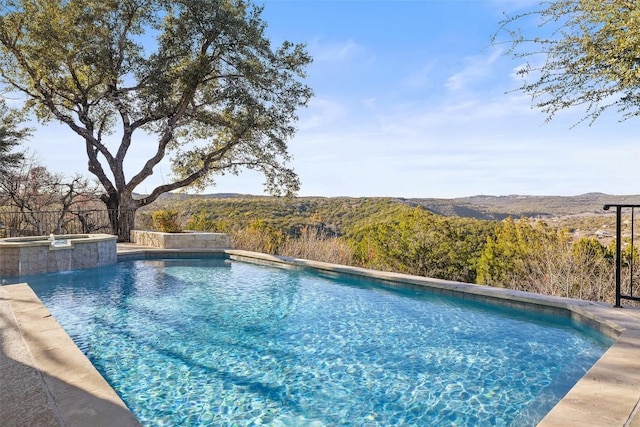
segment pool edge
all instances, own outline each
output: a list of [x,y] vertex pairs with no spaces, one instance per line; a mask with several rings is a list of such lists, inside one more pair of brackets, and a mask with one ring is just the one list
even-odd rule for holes
[[[26,425],[79,427],[83,426],[140,426],[138,420],[54,318],[27,283],[0,286],[0,302],[4,307],[5,329],[1,330],[3,355],[2,380],[3,384],[13,384],[17,377],[21,377],[20,390],[14,390],[16,396],[0,409],[4,426],[22,426]],[[20,400],[19,396],[29,396],[28,400]],[[18,350],[10,352],[9,345]],[[10,389],[3,392],[10,393]]]

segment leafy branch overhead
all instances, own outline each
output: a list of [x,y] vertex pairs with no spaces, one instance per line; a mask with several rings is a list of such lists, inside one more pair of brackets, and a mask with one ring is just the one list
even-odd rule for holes
[[[275,49],[265,35],[266,24],[261,18],[262,9],[242,0],[106,0],[75,2],[43,0],[27,1],[3,0],[0,18],[0,76],[6,89],[26,95],[26,105],[43,123],[53,119],[64,123],[81,138],[89,161],[89,171],[97,177],[106,192],[103,198],[109,208],[136,209],[153,201],[162,193],[186,187],[202,188],[212,183],[215,173],[237,173],[245,167],[264,173],[266,189],[273,193],[298,191],[298,177],[287,164],[290,160],[286,141],[294,134],[298,108],[306,105],[312,95],[311,89],[302,83],[306,66],[312,61],[302,45],[285,42]],[[154,168],[170,153],[174,175],[171,181],[154,189],[150,194],[138,200],[132,197],[134,190],[154,172]],[[132,155],[134,146],[143,145],[150,153],[147,159],[134,159],[141,168],[127,179],[124,168],[125,158]]]
[[[541,109],[550,119],[561,110],[573,107],[584,107],[585,113],[583,119],[591,123],[605,111],[611,108],[622,114],[623,120],[640,115],[640,5],[636,1],[622,0],[555,0],[541,3],[540,9],[507,18],[502,22],[500,31],[494,36],[494,43],[503,42],[498,38],[506,31],[511,48],[508,53],[527,62],[519,68],[519,74],[525,79],[520,90],[531,95],[534,107]],[[522,29],[532,23],[537,24],[534,35]]]

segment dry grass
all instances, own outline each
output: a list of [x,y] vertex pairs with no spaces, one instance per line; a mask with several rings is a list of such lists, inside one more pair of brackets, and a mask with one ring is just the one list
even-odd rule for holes
[[321,234],[318,230],[310,228],[305,228],[300,237],[295,239],[287,239],[282,246],[280,251],[280,255],[292,257],[319,261],[337,264],[348,265],[352,263],[352,252],[350,247],[343,241],[336,237],[328,237]]
[[247,250],[310,260],[346,265],[352,264],[352,250],[344,241],[336,237],[328,237],[315,228],[306,227],[298,238],[287,237],[280,233],[269,230],[259,230],[246,228],[233,231],[231,235],[232,246],[237,249]]

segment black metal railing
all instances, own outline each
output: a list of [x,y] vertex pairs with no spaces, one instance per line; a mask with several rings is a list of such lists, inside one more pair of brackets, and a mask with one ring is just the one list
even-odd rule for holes
[[108,210],[79,210],[77,211],[46,211],[30,212],[0,211],[0,238],[12,237],[35,236],[54,234],[112,233],[113,228],[111,222],[111,218]]
[[[636,301],[640,301],[640,296],[634,295],[634,266],[636,259],[634,242],[635,228],[635,208],[640,208],[640,205],[632,204],[608,204],[603,207],[605,211],[615,207],[616,211],[616,238],[615,243],[616,247],[615,262],[615,307],[621,307],[621,299]],[[622,219],[622,209],[630,209],[630,237],[627,244],[631,246],[625,248],[625,253],[629,254],[626,260],[623,257]],[[628,286],[626,290],[622,290],[623,263],[627,264],[629,269],[628,276]]]

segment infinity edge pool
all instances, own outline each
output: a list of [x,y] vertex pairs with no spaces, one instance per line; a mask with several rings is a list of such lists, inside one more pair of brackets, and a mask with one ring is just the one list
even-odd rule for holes
[[[118,244],[119,260],[167,257],[191,257],[214,253],[225,255],[232,259],[271,264],[294,268],[312,268],[332,276],[346,274],[363,276],[447,295],[461,296],[536,311],[565,315],[587,324],[616,339],[612,346],[541,422],[539,426],[592,425],[611,425],[640,426],[640,417],[635,416],[640,399],[640,312],[633,309],[615,309],[607,305],[586,301],[552,297],[504,289],[371,270],[236,250],[196,251],[151,249]],[[41,425],[81,426],[86,425],[140,425],[122,401],[51,315],[27,284],[0,286],[0,333],[2,352],[0,356],[0,402],[0,418],[10,420],[9,425],[22,425],[30,419]]]

